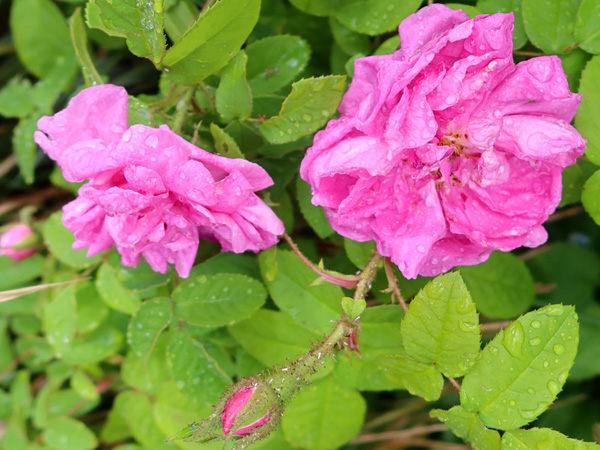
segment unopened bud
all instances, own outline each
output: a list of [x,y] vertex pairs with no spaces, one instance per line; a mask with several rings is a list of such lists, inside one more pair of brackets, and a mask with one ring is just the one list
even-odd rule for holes
[[18,224],[11,228],[3,234],[0,239],[0,255],[4,255],[15,261],[18,261],[29,257],[36,252],[34,245],[36,240],[31,228],[23,224]]
[[245,436],[249,435],[251,431],[264,425],[270,418],[272,409],[275,403],[273,391],[269,388],[261,384],[256,383],[252,386],[245,386],[236,391],[227,402],[221,417],[223,432],[224,435],[231,433],[238,436]]

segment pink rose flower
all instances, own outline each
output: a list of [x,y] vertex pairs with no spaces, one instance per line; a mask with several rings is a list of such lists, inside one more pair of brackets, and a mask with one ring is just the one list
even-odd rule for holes
[[33,234],[33,230],[25,224],[17,224],[2,234],[0,238],[0,255],[3,255],[15,261],[19,261],[27,258],[33,255],[36,251],[36,247],[18,248],[13,248],[25,243],[23,241]]
[[340,106],[341,118],[330,121],[326,129],[318,133],[301,166],[301,176],[313,187],[313,204],[323,206],[333,228],[342,235],[357,241],[375,240],[379,253],[391,258],[407,278],[437,275],[457,265],[470,265],[485,261],[493,250],[510,251],[520,246],[535,247],[546,241],[547,233],[541,225],[556,208],[561,198],[561,171],[583,153],[586,142],[570,124],[582,96],[570,92],[559,58],[555,56],[538,57],[514,65],[512,58],[513,14],[481,15],[470,21],[465,13],[435,4],[424,8],[403,21],[399,28],[402,48],[391,55],[361,58],[356,61],[354,79]]
[[165,273],[168,263],[173,263],[180,276],[187,277],[194,262],[200,238],[219,242],[224,250],[239,253],[248,250],[257,251],[274,245],[284,230],[282,222],[264,202],[254,193],[271,185],[273,181],[259,165],[240,159],[230,159],[209,153],[192,145],[163,125],[156,129],[141,125],[127,126],[127,93],[123,88],[112,85],[102,85],[86,89],[73,98],[65,109],[51,117],[40,118],[34,139],[61,168],[66,179],[73,182],[91,180],[79,189],[79,198],[63,207],[63,223],[75,236],[74,249],[88,248],[88,257],[103,251],[115,244],[125,266],[136,266],[142,255],[155,271]]
[[[255,385],[243,387],[236,391],[227,402],[221,417],[223,435],[231,434],[238,436],[244,436],[249,435],[251,431],[262,426],[269,421],[271,415],[270,411],[274,403],[272,392],[264,386],[255,384]],[[237,429],[232,430],[235,424]]]

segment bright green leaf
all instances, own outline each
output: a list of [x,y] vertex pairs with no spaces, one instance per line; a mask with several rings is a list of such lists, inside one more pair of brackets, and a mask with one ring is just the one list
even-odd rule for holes
[[316,131],[323,126],[336,111],[346,87],[345,76],[336,76],[332,75],[315,78],[302,79],[292,85],[292,90],[284,102],[278,115],[267,120],[261,125],[260,130],[269,142],[276,144],[291,142]]
[[555,54],[564,52],[566,49],[576,44],[575,38],[573,32],[575,18],[581,0],[556,0],[549,2],[546,0],[522,0],[522,13],[525,30],[531,42],[536,46],[548,54]]
[[108,412],[107,418],[102,427],[100,434],[101,441],[105,443],[113,443],[124,439],[132,435],[126,421],[126,403],[129,398],[128,391],[117,394],[114,400],[111,408]]
[[210,123],[210,131],[214,139],[215,143],[215,148],[220,155],[230,158],[245,158],[235,140],[225,131],[214,123]]
[[407,355],[425,364],[435,364],[438,370],[447,376],[455,377],[464,375],[474,363],[480,351],[480,329],[476,309],[465,284],[457,272],[439,276],[427,284],[411,302],[401,328],[403,342]]
[[40,276],[44,269],[44,263],[45,259],[41,255],[37,254],[29,258],[19,261],[15,261],[5,256],[0,256],[0,272],[2,275],[0,278],[0,290],[7,290],[13,288],[19,287],[24,283],[30,282]]
[[316,206],[311,203],[312,195],[310,185],[304,181],[299,177],[297,177],[296,190],[301,213],[312,228],[322,240],[334,233],[334,231],[329,223],[321,206]]
[[107,318],[109,310],[105,303],[102,300],[94,284],[89,281],[83,281],[76,284],[76,293],[77,331],[81,333],[87,333],[92,331],[99,327]]
[[183,84],[194,84],[201,81],[227,64],[230,59],[237,53],[257,22],[260,8],[260,0],[221,0],[209,8],[166,53],[162,64],[168,67],[170,73],[174,80]]
[[577,316],[572,306],[549,305],[542,309],[526,314],[510,324],[506,329],[501,331],[485,348],[480,359],[465,377],[461,389],[461,403],[467,410],[478,413],[481,420],[486,426],[506,430],[520,427],[530,422],[548,408],[562,388],[575,357],[578,341],[578,327]]
[[545,428],[534,428],[526,430],[514,430],[506,432],[502,438],[502,450],[575,450],[600,450],[600,445],[592,443],[588,443],[573,439],[567,437],[557,431]]
[[469,412],[461,406],[456,406],[447,411],[437,409],[430,412],[430,416],[437,419],[446,424],[451,431],[457,436],[462,438],[473,446],[474,450],[500,450],[500,436],[497,431],[489,429],[483,425],[475,413]]
[[308,351],[312,348],[311,343],[320,337],[297,325],[287,314],[270,310],[261,309],[251,317],[228,328],[229,332],[244,349],[248,353],[267,366],[283,363],[287,359],[294,361],[299,355]]
[[458,3],[447,3],[446,6],[452,9],[457,10],[461,10],[466,13],[469,17],[471,19],[472,19],[476,16],[482,14],[482,12],[476,7],[464,4]]
[[585,209],[595,222],[600,225],[600,171],[598,171],[588,179],[585,184],[581,196],[581,200]]
[[92,431],[81,422],[67,417],[59,417],[49,422],[49,423],[43,434],[43,441],[49,446],[56,449],[61,450],[67,449],[72,450],[90,450],[96,448],[98,444],[97,439]]
[[300,37],[288,35],[277,35],[268,37],[254,42],[246,48],[248,59],[247,70],[248,82],[254,96],[270,94],[274,93],[286,86],[296,78],[305,68],[310,56],[310,49],[307,42]]
[[595,54],[600,54],[600,22],[597,17],[600,17],[600,4],[595,0],[582,0],[577,13],[574,32],[579,47],[588,52]]
[[[101,29],[112,36],[126,37],[128,47],[134,55],[151,59],[155,64],[159,63],[165,51],[166,39],[163,30],[163,0],[151,0],[141,2],[137,0],[122,0],[118,1],[106,0],[93,0],[99,10],[99,16],[102,23]],[[94,21],[89,21],[90,26],[98,27],[98,23]]]
[[21,61],[29,71],[39,78],[43,78],[48,74],[59,59],[63,58],[75,61],[75,56],[66,21],[57,5],[49,0],[13,0],[10,14],[10,26],[17,52]]
[[141,393],[131,391],[127,391],[120,394],[123,398],[124,409],[125,413],[124,416],[133,436],[145,447],[155,450],[168,450],[173,448],[172,444],[170,445],[165,442],[167,437],[161,432],[156,423],[152,414],[152,405],[151,401],[148,397]]
[[166,354],[169,341],[169,336],[165,334],[161,334],[157,340],[155,345],[150,355],[144,358],[138,357],[134,351],[129,351],[123,364],[121,374],[124,382],[140,391],[152,393],[164,382],[170,378]]
[[209,327],[216,327],[234,323],[249,317],[264,304],[267,294],[262,284],[255,279],[238,274],[216,274],[214,275],[200,275],[186,281],[176,288],[173,294],[174,306],[173,312],[175,320],[183,320],[193,325]]
[[58,294],[54,300],[46,304],[43,311],[43,327],[48,341],[55,350],[58,356],[61,356],[70,345],[75,335],[77,318],[76,314],[75,287],[73,284],[65,288]]
[[391,2],[388,0],[344,0],[339,3],[334,14],[339,21],[351,29],[363,33],[370,35],[377,35],[389,31],[395,30],[403,19],[416,11],[421,3],[421,0],[405,0],[401,2]]
[[428,401],[434,401],[439,399],[443,387],[444,381],[442,376],[438,371],[433,364],[426,364],[404,355],[394,355],[392,356],[382,356],[377,359],[378,366],[390,380],[400,386],[404,386],[411,394],[422,397]]
[[215,103],[217,110],[224,121],[229,122],[235,119],[245,119],[250,116],[252,109],[252,93],[246,78],[246,73],[247,57],[246,52],[242,50],[231,60],[227,66],[223,69],[220,82],[215,94]]
[[87,86],[103,84],[103,82],[88,51],[88,47],[86,29],[82,17],[80,8],[77,8],[71,17],[70,30],[71,38],[75,51],[77,57],[81,66],[83,75]]
[[493,252],[488,261],[478,265],[462,267],[459,271],[477,306],[477,310],[488,317],[502,319],[513,318],[529,310],[535,296],[535,290],[534,281],[525,263],[513,254],[501,252]]
[[84,371],[78,369],[73,376],[70,381],[71,386],[75,392],[83,398],[91,400],[95,400],[99,398],[99,394],[94,383]]
[[329,376],[304,389],[291,403],[287,408],[282,421],[284,434],[287,440],[297,446],[314,450],[331,450],[336,449],[349,442],[360,432],[363,423],[366,410],[366,402],[358,391],[344,387],[337,383],[334,377]]
[[348,297],[343,297],[341,302],[343,310],[348,316],[349,318],[354,319],[359,316],[365,310],[366,306],[366,302],[364,299],[360,299],[356,300],[352,298]]
[[171,301],[167,298],[155,298],[142,303],[140,307],[132,317],[128,327],[127,338],[132,351],[134,351],[138,357],[145,358],[153,349],[160,334],[164,331],[171,321]]
[[64,360],[73,364],[89,364],[99,362],[118,352],[123,344],[123,335],[118,329],[108,324],[103,324],[88,335],[74,339],[70,347],[64,353]]
[[107,263],[103,263],[98,272],[96,280],[96,288],[107,305],[114,309],[128,314],[132,314],[139,308],[141,301],[139,294],[135,291],[125,288],[122,283],[118,280],[116,271],[112,266]]
[[316,286],[310,286],[318,276],[302,262],[299,257],[290,251],[278,249],[275,255],[278,269],[275,277],[271,280],[267,277],[268,267],[266,259],[262,252],[259,256],[259,262],[262,274],[270,294],[274,301],[280,309],[288,313],[295,322],[313,332],[320,333],[330,331],[332,325],[331,321],[337,319],[342,313],[340,302],[343,295],[341,287],[330,284],[323,284]]
[[86,268],[100,261],[102,257],[102,254],[95,255],[89,258],[86,257],[86,249],[76,251],[72,249],[74,238],[72,232],[66,229],[61,222],[62,212],[56,212],[49,217],[46,222],[43,229],[44,240],[50,252],[60,261],[72,267],[79,268]]
[[400,41],[399,36],[392,36],[392,37],[383,42],[376,50],[373,55],[381,55],[394,53],[398,49],[400,45]]
[[522,8],[522,0],[478,0],[476,6],[483,14],[506,13],[514,13],[513,49],[518,49],[524,46],[527,41],[527,37],[523,23]]
[[583,95],[582,101],[579,107],[578,112],[575,118],[575,126],[588,141],[587,145],[586,154],[595,165],[600,165],[600,122],[597,120],[600,115],[600,84],[597,82],[600,77],[600,56],[594,56],[587,64],[582,73],[579,89],[579,93]]
[[13,133],[12,140],[14,152],[16,156],[19,169],[21,175],[27,184],[33,183],[34,179],[35,160],[37,147],[32,138],[34,133],[37,129],[38,115],[34,115],[25,119],[21,119],[18,124]]

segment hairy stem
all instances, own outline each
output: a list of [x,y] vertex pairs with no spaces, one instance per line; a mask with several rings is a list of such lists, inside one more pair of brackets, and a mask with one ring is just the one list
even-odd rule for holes
[[386,275],[388,280],[389,288],[392,292],[392,302],[395,295],[396,299],[397,298],[404,312],[408,311],[407,310],[407,306],[398,286],[398,281],[393,271],[390,258],[384,258],[384,267]]
[[177,104],[173,124],[173,131],[178,134],[180,134],[184,124],[189,108],[191,100],[196,90],[195,85],[186,90],[182,97]]
[[360,275],[360,279],[356,287],[354,296],[354,300],[363,300],[370,289],[373,280],[376,274],[378,267],[378,265],[382,258],[376,251],[371,258]]

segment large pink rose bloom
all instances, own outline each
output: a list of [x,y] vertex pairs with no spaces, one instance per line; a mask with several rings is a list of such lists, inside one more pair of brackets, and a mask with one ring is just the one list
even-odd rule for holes
[[90,181],[79,189],[79,198],[64,206],[63,223],[75,236],[74,249],[88,248],[88,257],[103,251],[115,244],[125,266],[136,266],[142,255],[155,271],[166,272],[167,263],[173,263],[180,276],[187,277],[194,262],[200,238],[219,242],[224,250],[239,253],[248,250],[257,251],[274,245],[284,230],[282,222],[254,192],[270,186],[273,181],[259,165],[240,159],[231,159],[212,154],[196,147],[177,135],[164,125],[157,129],[141,125],[127,126],[127,93],[123,88],[112,85],[102,85],[85,89],[70,101],[66,109],[51,117],[44,117],[39,120],[35,140],[61,168],[66,179],[71,182]]
[[380,253],[391,258],[407,278],[436,275],[458,265],[476,264],[487,259],[493,250],[509,251],[520,246],[535,247],[546,241],[547,233],[541,225],[556,208],[561,198],[561,171],[583,153],[586,142],[570,124],[582,96],[570,92],[559,58],[552,56],[539,57],[514,65],[512,58],[513,15],[509,14],[481,15],[470,21],[465,13],[435,3],[407,18],[400,26],[401,49],[391,55],[365,57],[356,61],[353,81],[340,106],[341,117],[330,122],[325,130],[318,133],[301,166],[301,177],[313,186],[313,204],[323,206],[334,229],[344,236],[359,241],[374,240]]

